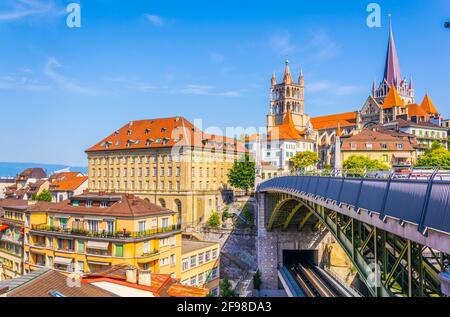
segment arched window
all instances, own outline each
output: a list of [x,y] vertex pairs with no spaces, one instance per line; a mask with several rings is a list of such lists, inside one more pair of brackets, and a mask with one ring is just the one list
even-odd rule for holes
[[166,203],[164,199],[162,198],[160,198],[159,201],[160,206],[164,208],[166,208]]
[[178,224],[181,224],[182,220],[182,203],[179,199],[175,199],[174,203],[175,203],[177,214],[178,212]]

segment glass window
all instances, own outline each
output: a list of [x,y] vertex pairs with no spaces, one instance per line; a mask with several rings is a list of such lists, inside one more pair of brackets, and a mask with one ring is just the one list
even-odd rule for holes
[[83,240],[78,240],[77,245],[78,243],[78,247],[77,251],[81,253],[84,253],[85,249],[85,241]]
[[115,247],[115,256],[119,257],[123,257],[123,244],[116,244]]

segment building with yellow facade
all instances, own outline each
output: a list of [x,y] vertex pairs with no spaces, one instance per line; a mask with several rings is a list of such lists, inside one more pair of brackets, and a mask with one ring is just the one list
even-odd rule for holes
[[133,193],[148,201],[173,210],[179,213],[183,227],[196,225],[208,220],[210,213],[220,208],[225,198],[228,199],[230,192],[227,175],[233,164],[246,151],[244,145],[234,139],[214,135],[206,134],[183,117],[132,121],[87,150],[89,170],[89,189],[95,191],[126,193]]
[[141,269],[163,274],[169,274],[175,278],[180,278],[181,240],[181,229],[178,223],[177,213],[168,209],[153,204],[130,194],[84,193],[59,203],[48,203],[40,202],[28,208],[26,217],[29,224],[25,229],[24,259],[25,267],[25,273],[43,267],[50,267],[62,272],[90,273],[102,271],[112,266],[120,264],[129,264]]
[[185,238],[182,242],[181,280],[182,284],[191,286],[195,286],[207,288],[213,296],[219,296],[220,291],[219,287],[220,281],[220,257],[220,247],[219,243],[187,240]]
[[23,270],[24,229],[26,220],[25,213],[28,207],[28,202],[24,200],[13,199],[9,200],[0,200],[0,280],[10,279],[23,275]]

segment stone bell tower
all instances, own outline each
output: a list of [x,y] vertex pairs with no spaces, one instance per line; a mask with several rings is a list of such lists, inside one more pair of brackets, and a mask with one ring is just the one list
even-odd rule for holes
[[286,65],[281,83],[278,83],[274,72],[271,80],[270,97],[270,108],[269,113],[267,116],[267,129],[269,133],[273,127],[274,127],[282,124],[285,116],[289,111],[291,113],[294,125],[298,131],[305,130],[306,126],[310,119],[307,115],[304,114],[304,77],[301,69],[298,82],[294,82],[291,74],[288,59],[285,63]]

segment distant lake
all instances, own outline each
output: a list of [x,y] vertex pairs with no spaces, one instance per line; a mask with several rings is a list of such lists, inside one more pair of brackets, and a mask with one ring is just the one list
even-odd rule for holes
[[46,171],[48,175],[50,175],[57,171],[67,169],[74,172],[80,172],[87,175],[88,171],[88,167],[77,167],[65,165],[52,164],[30,163],[22,163],[4,162],[0,162],[0,177],[14,177],[18,174],[24,170],[28,168],[42,168]]

